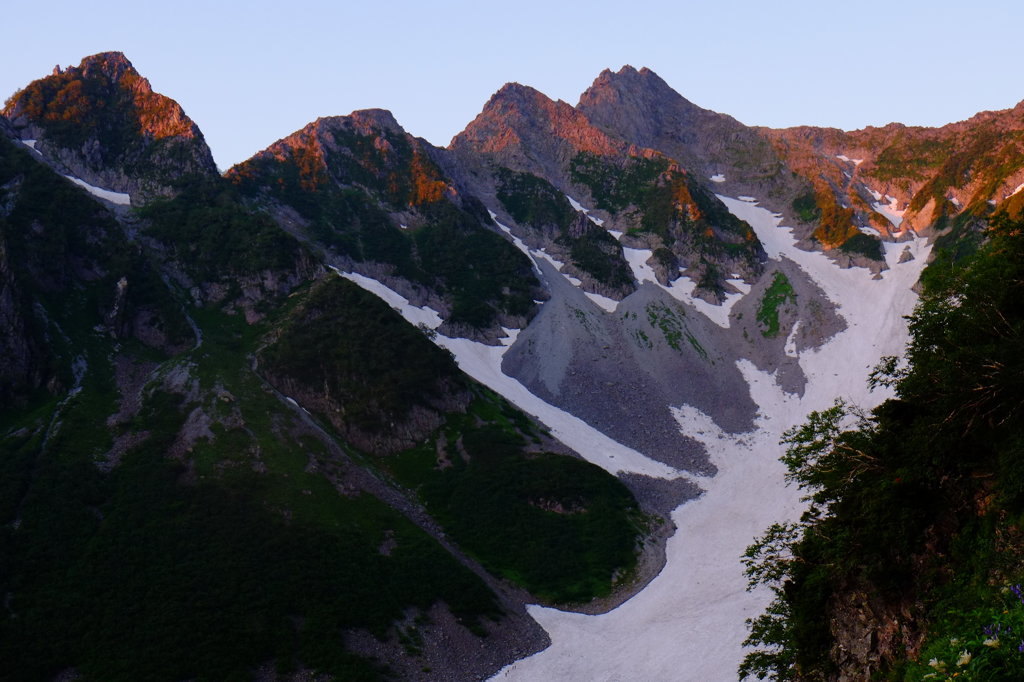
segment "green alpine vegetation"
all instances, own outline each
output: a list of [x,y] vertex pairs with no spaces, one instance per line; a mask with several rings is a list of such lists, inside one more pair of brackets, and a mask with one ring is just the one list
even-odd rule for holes
[[634,236],[651,235],[657,237],[655,251],[668,250],[675,258],[674,265],[682,265],[691,271],[701,289],[721,295],[725,290],[726,268],[748,274],[760,273],[764,256],[763,248],[749,225],[731,214],[721,201],[666,158],[630,158],[620,162],[586,152],[580,152],[570,162],[569,168],[572,181],[589,188],[597,207],[622,217],[632,224],[628,232]]
[[911,340],[904,359],[888,358],[874,371],[873,382],[894,386],[897,395],[867,415],[841,402],[786,434],[788,478],[806,491],[810,506],[797,525],[776,525],[748,551],[746,561],[752,583],[768,584],[776,596],[766,613],[753,621],[748,644],[755,646],[739,670],[744,676],[764,675],[776,680],[829,679],[837,673],[837,635],[829,623],[860,621],[889,637],[870,673],[874,679],[907,680],[943,679],[1018,680],[1024,673],[1024,609],[1020,585],[1024,580],[1024,443],[1024,358],[1020,343],[1024,328],[1024,224],[1002,216],[994,219],[978,252],[930,271],[919,305],[910,318]]
[[143,224],[143,231],[163,244],[171,253],[171,257],[184,265],[190,277],[197,282],[227,282],[229,287],[237,276],[255,276],[262,272],[288,270],[296,266],[296,262],[308,257],[297,240],[281,230],[268,215],[244,207],[238,192],[229,184],[218,179],[192,182],[181,186],[176,196],[152,201],[136,211]]
[[495,326],[500,317],[526,318],[532,311],[540,288],[526,256],[497,233],[484,207],[474,197],[462,197],[452,188],[421,142],[391,128],[396,123],[378,120],[384,113],[358,112],[350,118],[321,119],[297,133],[231,170],[227,176],[250,201],[268,201],[294,209],[306,223],[305,238],[332,253],[357,263],[383,264],[390,274],[437,293],[450,305],[449,324],[481,329]]
[[756,318],[762,327],[761,332],[764,337],[772,338],[778,335],[780,330],[779,309],[784,303],[795,303],[796,296],[792,286],[785,274],[781,272],[776,272],[769,287],[764,294],[757,311]]
[[553,239],[558,246],[568,249],[572,264],[602,284],[627,293],[633,291],[634,283],[632,273],[624,257],[621,245],[608,231],[579,216],[566,197],[547,181],[531,173],[515,172],[500,167],[495,175],[500,185],[496,196],[517,223],[534,228]]
[[[176,196],[155,200],[120,219],[6,138],[0,140],[0,306],[8,323],[0,372],[0,644],[0,680],[51,680],[70,671],[86,680],[250,680],[257,670],[286,676],[309,670],[327,679],[386,680],[396,671],[347,645],[347,636],[358,632],[415,660],[430,645],[420,630],[465,628],[467,637],[526,636],[522,625],[509,625],[508,606],[468,564],[472,560],[549,602],[588,601],[630,576],[648,522],[632,496],[613,476],[578,459],[548,452],[553,442],[532,420],[459,372],[452,358],[377,298],[314,265],[310,250],[241,198],[235,186],[214,179],[181,183]],[[434,254],[430,266],[450,273],[449,280],[490,292],[489,272]],[[508,268],[500,238],[484,230],[465,236],[484,262]],[[418,253],[446,248],[443,223],[421,228],[412,243]],[[292,404],[276,388],[289,391],[311,414]],[[452,616],[443,626],[432,620],[438,609]],[[425,446],[435,459],[420,466]]]
[[884,253],[881,242],[879,239],[858,230],[858,232],[845,241],[840,247],[841,251],[854,255],[861,255],[877,261],[884,261]]
[[272,343],[259,352],[261,371],[351,442],[375,446],[374,464],[414,491],[451,536],[487,568],[551,602],[579,602],[606,595],[636,565],[635,551],[648,523],[632,496],[619,481],[591,463],[544,451],[548,438],[532,421],[501,398],[460,374],[449,354],[433,345],[424,334],[407,324],[383,302],[340,277],[317,284],[289,316]]

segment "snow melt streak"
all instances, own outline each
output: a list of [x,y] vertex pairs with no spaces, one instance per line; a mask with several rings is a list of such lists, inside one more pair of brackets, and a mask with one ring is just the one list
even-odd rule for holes
[[[624,471],[665,478],[680,477],[681,472],[647,457],[632,449],[620,444],[576,417],[544,401],[531,393],[518,381],[502,373],[501,368],[502,356],[518,335],[519,329],[505,329],[506,338],[502,340],[502,346],[492,346],[462,338],[450,338],[438,333],[433,339],[436,344],[452,352],[460,369],[476,380],[494,390],[524,411],[534,416],[550,429],[552,436],[584,456],[589,461],[613,473]],[[418,307],[411,304],[409,300],[376,280],[357,273],[348,273],[332,267],[336,273],[381,298],[412,324],[436,329],[443,320],[437,312],[426,306]]]

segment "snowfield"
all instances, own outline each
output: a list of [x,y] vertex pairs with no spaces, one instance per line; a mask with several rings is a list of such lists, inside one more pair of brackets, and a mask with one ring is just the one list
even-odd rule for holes
[[[922,238],[909,243],[915,259],[902,264],[896,262],[904,244],[884,244],[889,268],[878,281],[866,269],[839,269],[822,254],[797,250],[791,230],[779,225],[781,218],[751,201],[720,197],[734,214],[750,223],[772,258],[787,257],[807,272],[839,307],[849,326],[819,349],[798,353],[799,361],[810,381],[802,398],[782,391],[772,377],[743,360],[738,364],[761,411],[754,431],[736,436],[726,434],[701,412],[689,406],[676,406],[674,413],[683,431],[703,442],[720,473],[702,483],[708,492],[678,508],[672,516],[679,529],[668,542],[666,566],[660,575],[636,596],[608,614],[590,616],[534,606],[529,611],[551,636],[550,648],[506,667],[493,679],[506,680],[684,681],[707,682],[735,680],[746,633],[745,619],[758,615],[770,599],[768,590],[747,591],[739,556],[773,522],[797,518],[801,509],[799,492],[785,485],[779,440],[786,429],[803,422],[807,412],[828,408],[839,395],[867,408],[889,396],[884,392],[869,392],[865,378],[881,356],[901,353],[908,337],[903,316],[911,311],[917,296],[910,290],[925,263],[930,248]],[[787,344],[787,352],[798,354],[795,345]]]

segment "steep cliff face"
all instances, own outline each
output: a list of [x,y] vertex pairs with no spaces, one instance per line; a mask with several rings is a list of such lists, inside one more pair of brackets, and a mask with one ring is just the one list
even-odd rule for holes
[[152,197],[170,194],[176,185],[189,176],[213,177],[219,174],[201,132],[176,102],[153,91],[148,80],[141,76],[122,53],[108,52],[85,58],[78,66],[60,70],[25,87],[9,100],[3,112],[21,140],[35,140],[35,148],[59,169],[98,187],[113,191],[129,193],[137,205]]
[[156,352],[172,352],[190,341],[191,335],[180,313],[159,284],[159,277],[138,248],[127,243],[115,218],[89,195],[34,159],[21,145],[0,138],[0,315],[4,320],[3,355],[0,385],[0,404],[22,403],[35,393],[56,395],[74,385],[76,378],[69,368],[85,338],[95,331],[84,321],[92,317],[99,320],[99,331],[119,340],[140,342]]

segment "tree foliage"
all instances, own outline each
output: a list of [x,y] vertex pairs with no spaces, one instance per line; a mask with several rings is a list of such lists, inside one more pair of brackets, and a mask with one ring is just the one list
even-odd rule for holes
[[[941,610],[973,593],[964,586],[987,590],[996,573],[1024,575],[1024,551],[1015,546],[996,559],[994,551],[1024,510],[1024,449],[1021,437],[1024,378],[1021,339],[1024,332],[1024,224],[1002,217],[994,220],[981,251],[932,275],[909,323],[911,338],[904,360],[884,358],[870,378],[873,384],[895,387],[896,395],[868,415],[840,401],[785,434],[787,477],[806,491],[809,505],[798,524],[774,526],[747,551],[744,559],[752,585],[769,585],[776,595],[767,612],[752,621],[747,645],[754,647],[739,672],[781,680],[826,678],[832,670],[829,613],[844,593],[855,589],[868,594],[903,621],[904,631],[927,628]],[[898,663],[891,652],[880,668],[894,670]]]

